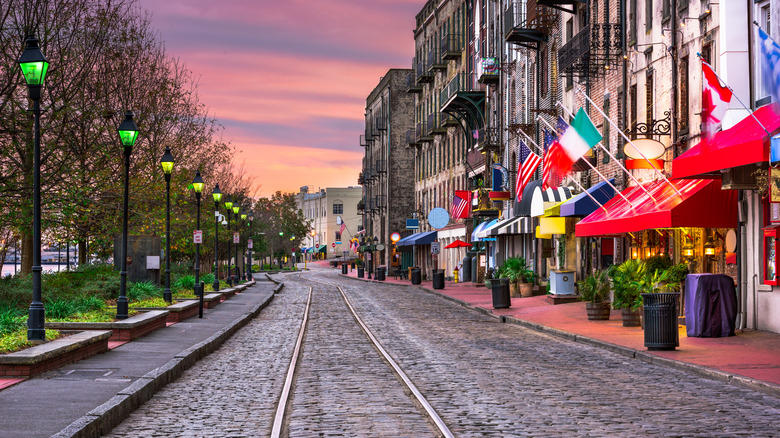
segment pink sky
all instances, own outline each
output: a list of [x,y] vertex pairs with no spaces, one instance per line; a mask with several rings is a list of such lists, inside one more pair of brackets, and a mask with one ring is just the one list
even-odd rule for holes
[[259,188],[258,196],[267,196],[278,190],[297,192],[300,186],[307,185],[312,189],[356,185],[363,153],[358,140],[364,128],[365,99],[389,68],[410,68],[414,49],[413,34],[415,16],[424,5],[424,0],[319,0],[254,1],[226,0],[140,0],[141,6],[150,12],[170,55],[182,59],[199,78],[200,99],[226,129],[225,137],[238,148],[237,164],[245,161]]

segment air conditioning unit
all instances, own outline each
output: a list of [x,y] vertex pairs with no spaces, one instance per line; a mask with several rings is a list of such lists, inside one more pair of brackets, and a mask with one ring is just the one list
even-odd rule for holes
[[575,282],[575,271],[554,271],[554,270],[550,272],[550,293],[557,295],[571,295],[575,294],[574,284]]

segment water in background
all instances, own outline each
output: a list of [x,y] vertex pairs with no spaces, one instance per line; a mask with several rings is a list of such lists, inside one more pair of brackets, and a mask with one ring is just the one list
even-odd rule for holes
[[[2,270],[2,277],[10,276],[14,275],[14,263],[4,263]],[[43,272],[57,272],[58,268],[57,264],[42,264]],[[63,263],[59,266],[59,270],[65,271],[67,267],[65,263]],[[17,264],[16,272],[20,272],[21,268],[21,264]],[[71,270],[75,270],[75,265],[71,263]]]

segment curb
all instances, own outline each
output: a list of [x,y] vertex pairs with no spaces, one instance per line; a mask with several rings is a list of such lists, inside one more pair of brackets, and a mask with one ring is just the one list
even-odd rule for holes
[[193,365],[200,359],[216,350],[237,331],[259,314],[273,299],[275,295],[271,295],[266,299],[253,307],[251,311],[236,319],[207,339],[181,352],[168,362],[144,375],[106,402],[86,414],[52,437],[60,438],[71,437],[96,437],[110,432],[111,429],[120,423],[132,412],[145,402],[166,385],[177,379],[182,373]]
[[[411,287],[435,295],[449,301],[499,320],[500,322],[524,327],[539,332],[576,342],[596,347],[648,363],[667,367],[690,373],[698,376],[749,389],[769,395],[780,398],[780,386],[767,382],[710,368],[704,366],[662,357],[643,351],[637,350],[585,336],[572,333],[509,316],[500,316],[493,313],[490,309],[474,306],[464,301],[439,292],[414,285],[407,285],[391,283],[385,283],[392,286]],[[355,280],[368,281],[373,280],[358,279],[340,274],[341,276]]]
[[284,288],[285,284],[283,283],[277,283],[277,286],[274,288],[273,293],[276,294],[280,292]]

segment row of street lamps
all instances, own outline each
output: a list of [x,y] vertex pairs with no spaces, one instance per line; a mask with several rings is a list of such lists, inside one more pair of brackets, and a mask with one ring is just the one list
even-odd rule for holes
[[[40,190],[40,110],[41,89],[45,79],[49,64],[39,47],[39,40],[33,35],[29,35],[25,41],[26,46],[18,61],[28,87],[29,96],[33,103],[34,133],[33,226],[32,256],[33,296],[28,315],[28,341],[45,342],[45,309],[42,301],[41,280],[41,213]],[[126,319],[128,315],[127,279],[128,213],[129,191],[129,169],[132,150],[138,136],[138,128],[133,119],[134,115],[132,111],[127,111],[124,119],[117,129],[124,151],[125,164],[124,173],[124,193],[121,264],[120,277],[120,291],[117,303],[117,319]],[[161,162],[166,182],[166,261],[164,299],[169,303],[173,300],[170,288],[170,180],[175,160],[167,146]],[[219,291],[218,250],[217,230],[219,219],[218,205],[223,195],[216,184],[212,193],[215,204],[215,280],[213,286],[215,291]],[[192,183],[197,202],[197,212],[196,229],[200,231],[200,197],[205,184],[198,170]],[[196,243],[195,275],[196,279],[195,293],[201,297],[201,318],[202,314],[203,287],[200,283],[200,243]],[[227,197],[225,206],[228,210],[228,230],[231,209],[236,215],[236,232],[238,232],[238,221],[240,206],[235,206]],[[231,276],[230,260],[228,266],[228,282],[231,286],[239,281],[238,276]],[[241,212],[241,220],[249,219],[250,226],[255,215]],[[249,249],[249,265],[246,278],[251,280],[251,249]],[[238,245],[236,245],[235,258],[238,262]]]

